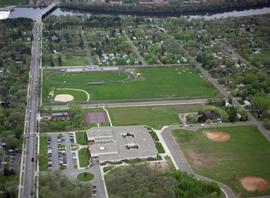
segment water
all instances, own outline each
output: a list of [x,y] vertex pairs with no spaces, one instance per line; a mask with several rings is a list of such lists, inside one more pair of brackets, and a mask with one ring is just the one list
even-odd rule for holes
[[[188,17],[196,19],[201,19],[201,18],[209,20],[212,19],[224,18],[233,17],[249,16],[256,15],[269,14],[270,12],[270,7],[264,7],[266,8],[251,9],[239,11],[233,11],[225,12],[209,15],[206,14],[202,15],[189,15]],[[20,7],[16,7],[11,13],[8,18],[15,18],[24,17],[36,20],[38,15],[42,9],[43,8],[32,8]],[[75,16],[85,16],[89,17],[93,14],[86,12],[71,10],[65,10],[60,8],[56,8],[50,15],[57,16],[68,16],[66,15]]]
[[232,17],[238,17],[249,16],[258,15],[269,14],[270,12],[270,7],[266,7],[264,8],[252,9],[240,11],[232,11],[220,13],[209,15],[196,15],[190,16],[190,18],[199,19],[203,18],[208,20],[212,19],[216,19]]
[[37,19],[38,15],[42,9],[43,8],[37,8],[21,7],[16,7],[10,14],[9,18],[18,18],[22,17],[29,18],[35,20]]

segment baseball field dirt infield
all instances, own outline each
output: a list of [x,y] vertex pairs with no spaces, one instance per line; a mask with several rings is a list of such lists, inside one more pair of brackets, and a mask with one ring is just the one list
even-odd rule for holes
[[248,177],[244,177],[240,179],[240,184],[241,182],[242,187],[248,191],[252,192],[257,191],[262,191],[267,190],[269,186],[268,187],[268,182],[266,181],[262,178],[254,176],[246,176]]
[[73,100],[75,98],[71,95],[67,94],[59,94],[55,96],[54,101],[57,102],[69,102]]
[[204,132],[204,135],[210,140],[216,142],[224,142],[229,141],[231,137],[228,133],[222,132]]

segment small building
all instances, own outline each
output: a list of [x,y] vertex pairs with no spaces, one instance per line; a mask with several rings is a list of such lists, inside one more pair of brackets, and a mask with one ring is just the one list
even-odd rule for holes
[[52,121],[64,121],[71,120],[71,115],[67,112],[59,112],[55,113],[51,113],[51,115],[47,116],[48,119]]
[[91,157],[99,159],[100,163],[115,162],[136,159],[141,159],[156,158],[158,153],[153,140],[147,129],[143,126],[121,126],[119,127],[109,127],[91,128],[87,133],[87,137],[89,144],[89,150],[91,154]]

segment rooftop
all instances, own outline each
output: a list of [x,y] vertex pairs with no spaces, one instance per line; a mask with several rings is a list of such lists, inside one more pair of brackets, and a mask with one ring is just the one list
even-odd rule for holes
[[91,128],[87,133],[87,138],[90,144],[90,150],[91,156],[95,157],[99,157],[99,162],[117,161],[135,159],[140,158],[144,159],[149,158],[155,158],[157,155],[157,151],[154,142],[151,137],[147,129],[143,126],[124,126],[122,127],[111,127]]

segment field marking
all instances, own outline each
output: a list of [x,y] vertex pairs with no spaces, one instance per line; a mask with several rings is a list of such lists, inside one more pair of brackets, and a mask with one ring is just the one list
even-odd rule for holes
[[57,88],[57,90],[67,90],[68,92],[68,90],[81,92],[85,93],[87,97],[86,101],[88,102],[90,99],[90,94],[84,90],[80,89],[68,88]]

